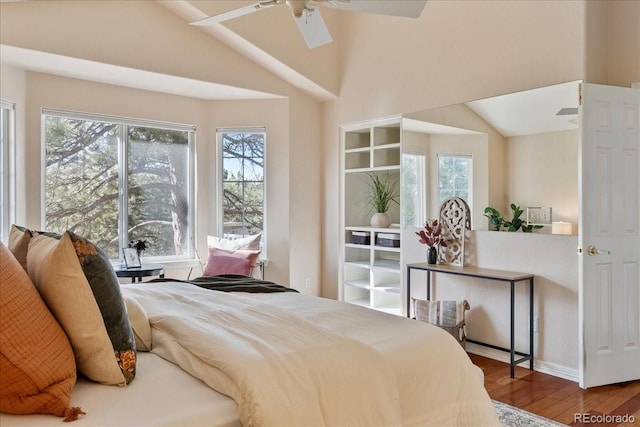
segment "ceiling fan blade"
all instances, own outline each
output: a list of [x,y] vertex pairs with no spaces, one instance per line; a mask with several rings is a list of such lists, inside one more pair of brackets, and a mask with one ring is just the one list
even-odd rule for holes
[[340,0],[336,1],[328,0],[314,0],[317,2],[322,2],[323,5],[330,8],[360,12],[371,13],[403,17],[418,18],[423,10],[427,0],[354,0],[348,1]]
[[332,42],[331,36],[321,15],[319,10],[317,9],[310,13],[305,13],[300,17],[294,17],[297,25],[308,47],[313,48]]
[[[269,6],[273,4],[265,4],[266,2],[260,2],[253,4],[242,7],[220,14],[216,15],[206,18],[190,23],[190,25],[199,26],[207,26],[212,24],[221,22],[232,19],[252,13]],[[273,2],[274,5],[278,3]]]

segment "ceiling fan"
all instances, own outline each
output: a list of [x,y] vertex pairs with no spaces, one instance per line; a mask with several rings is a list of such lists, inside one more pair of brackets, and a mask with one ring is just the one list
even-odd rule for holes
[[191,25],[206,26],[232,19],[274,6],[284,5],[288,6],[297,25],[308,47],[312,48],[332,42],[332,38],[316,5],[321,4],[330,8],[413,18],[419,17],[427,0],[265,0],[223,13],[199,20],[191,23]]

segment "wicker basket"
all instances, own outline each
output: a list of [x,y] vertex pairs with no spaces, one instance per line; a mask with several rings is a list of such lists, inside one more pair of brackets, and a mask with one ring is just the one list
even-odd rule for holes
[[461,302],[451,301],[433,301],[414,299],[412,297],[415,318],[443,329],[452,335],[464,349],[466,344],[466,335],[465,312],[471,308],[467,300]]

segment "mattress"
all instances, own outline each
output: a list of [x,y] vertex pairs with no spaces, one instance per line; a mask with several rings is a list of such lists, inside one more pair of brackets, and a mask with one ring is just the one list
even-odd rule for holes
[[[152,353],[138,351],[137,379],[125,387],[98,384],[80,377],[71,395],[71,404],[82,408],[86,415],[66,426],[155,426],[241,427],[237,407],[233,400],[213,390],[175,365]],[[62,419],[49,415],[15,415],[0,413],[0,426],[5,427],[31,427],[63,425]]]

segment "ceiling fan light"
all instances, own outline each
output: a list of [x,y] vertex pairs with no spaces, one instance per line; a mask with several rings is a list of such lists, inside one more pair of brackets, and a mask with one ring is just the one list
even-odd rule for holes
[[305,0],[286,0],[286,4],[288,5],[291,10],[294,17],[298,18],[302,17],[305,11],[307,1]]

